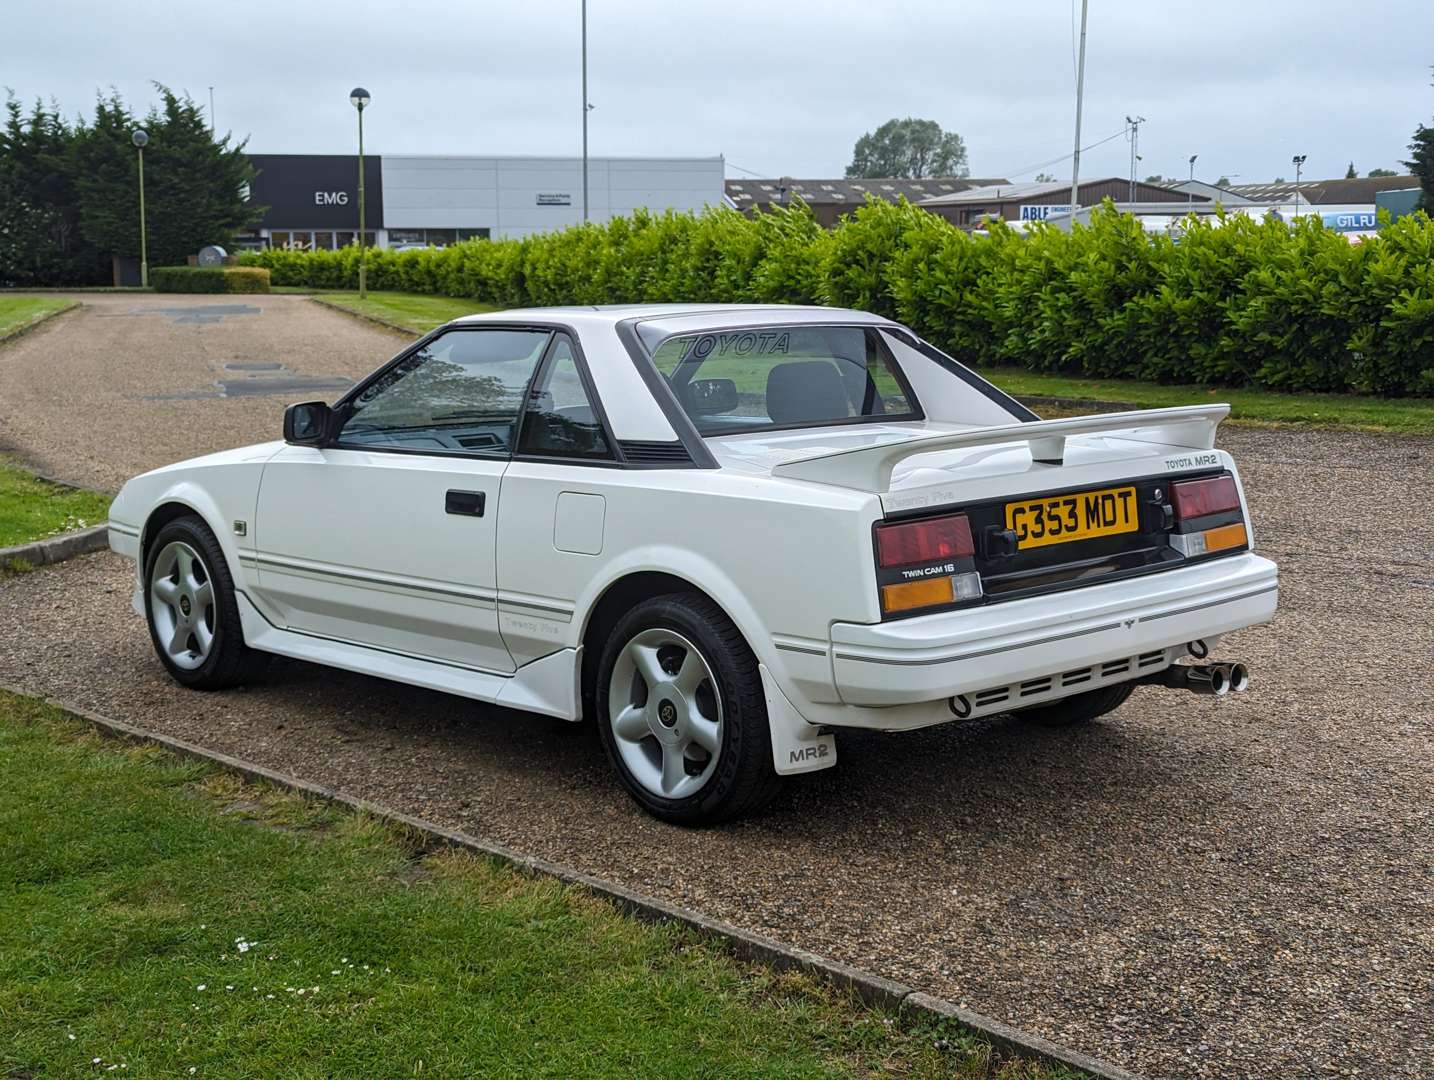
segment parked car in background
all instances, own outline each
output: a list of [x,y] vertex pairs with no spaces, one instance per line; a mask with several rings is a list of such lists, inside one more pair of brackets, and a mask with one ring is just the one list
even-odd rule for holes
[[1210,660],[1222,634],[1270,619],[1277,603],[1277,567],[1257,554],[1235,462],[1213,442],[1227,405],[1207,405],[1045,421],[899,324],[869,313],[814,307],[668,305],[507,311],[461,319],[428,334],[332,405],[313,401],[288,408],[282,440],[174,464],[129,480],[111,507],[110,546],[137,562],[134,609],[146,617],[159,660],[183,686],[216,690],[247,679],[274,653],[566,719],[595,721],[621,783],[646,810],[671,822],[712,822],[754,811],[772,797],[782,776],[832,767],[841,730],[902,731],[1008,712],[1045,724],[1080,724],[1115,709],[1140,685],[1221,693],[1248,685],[1243,664]]

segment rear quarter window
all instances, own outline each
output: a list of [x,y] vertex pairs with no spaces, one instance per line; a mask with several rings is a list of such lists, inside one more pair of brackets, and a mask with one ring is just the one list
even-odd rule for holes
[[653,362],[700,433],[708,435],[758,429],[858,422],[881,419],[920,419],[920,406],[883,340],[873,329],[849,327],[780,327],[746,329],[680,336],[666,340],[653,353]]

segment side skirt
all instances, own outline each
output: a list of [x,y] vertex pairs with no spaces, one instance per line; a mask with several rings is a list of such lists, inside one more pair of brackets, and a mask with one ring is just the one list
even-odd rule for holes
[[579,649],[563,649],[523,666],[513,675],[503,675],[426,660],[351,643],[281,629],[268,622],[244,592],[238,592],[237,597],[246,644],[257,650],[476,700],[570,720],[578,717],[577,680]]

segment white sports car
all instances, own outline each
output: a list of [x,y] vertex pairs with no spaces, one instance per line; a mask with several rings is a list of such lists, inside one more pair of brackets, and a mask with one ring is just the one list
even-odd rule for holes
[[1242,664],[1205,661],[1221,633],[1270,620],[1277,602],[1277,567],[1255,554],[1244,496],[1232,459],[1213,445],[1225,404],[1045,421],[900,325],[865,312],[811,307],[674,305],[520,310],[463,318],[428,334],[331,406],[317,401],[288,407],[282,440],[163,467],[128,481],[111,507],[110,546],[138,563],[134,609],[146,617],[160,661],[182,685],[216,690],[247,678],[272,653],[568,719],[593,718],[620,779],[640,805],[661,818],[690,823],[733,818],[769,800],[782,775],[832,767],[840,729],[906,730],[1011,711],[1040,723],[1081,723],[1118,707],[1140,683],[1220,694],[1249,682]]

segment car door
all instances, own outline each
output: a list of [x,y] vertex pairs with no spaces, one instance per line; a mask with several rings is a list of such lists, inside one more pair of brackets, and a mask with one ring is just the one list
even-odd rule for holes
[[287,446],[266,465],[258,498],[255,541],[260,595],[290,630],[487,671],[510,672],[516,667],[499,631],[496,604],[496,528],[500,483],[509,461],[531,379],[552,335],[542,328],[463,327],[437,334],[377,373],[335,409],[333,434],[325,446]]

